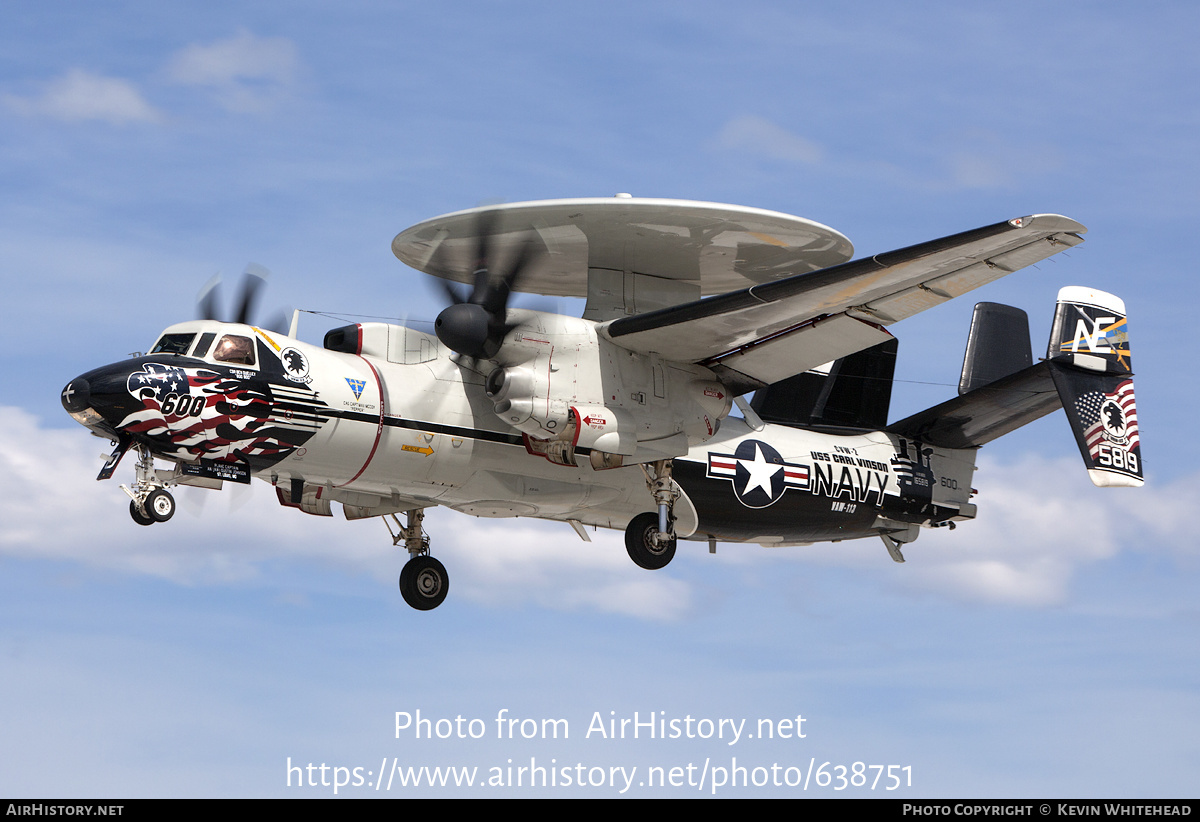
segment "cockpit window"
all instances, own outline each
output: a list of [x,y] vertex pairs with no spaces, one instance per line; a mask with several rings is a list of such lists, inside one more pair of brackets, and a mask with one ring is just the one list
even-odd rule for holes
[[250,338],[238,335],[224,335],[218,343],[213,353],[213,357],[216,361],[236,364],[255,365],[253,342]]
[[195,337],[195,333],[178,333],[176,334],[167,334],[163,335],[151,350],[150,354],[164,353],[185,355]]
[[207,355],[208,351],[211,346],[216,335],[212,332],[207,332],[202,334],[192,356],[198,358],[203,358]]

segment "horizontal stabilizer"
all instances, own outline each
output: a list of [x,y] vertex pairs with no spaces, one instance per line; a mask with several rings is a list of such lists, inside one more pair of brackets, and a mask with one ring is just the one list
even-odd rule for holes
[[1025,369],[892,424],[886,431],[933,445],[948,448],[969,448],[981,446],[1058,409],[1062,404],[1047,362],[1040,362]]

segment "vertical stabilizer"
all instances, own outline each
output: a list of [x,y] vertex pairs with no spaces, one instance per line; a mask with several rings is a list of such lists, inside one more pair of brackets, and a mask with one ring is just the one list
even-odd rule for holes
[[1143,479],[1139,432],[1132,377],[1133,376],[1124,302],[1114,295],[1083,287],[1067,287],[1060,290],[1047,356],[1055,384],[1093,483],[1098,486],[1142,486]]
[[1021,309],[997,303],[982,302],[975,305],[959,386],[960,396],[1028,368],[1033,363],[1027,313]]

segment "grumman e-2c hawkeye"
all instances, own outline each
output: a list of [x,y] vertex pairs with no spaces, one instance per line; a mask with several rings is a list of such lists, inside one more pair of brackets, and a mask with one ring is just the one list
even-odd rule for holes
[[[1084,226],[1058,214],[1017,218],[853,262],[850,240],[824,225],[784,214],[731,205],[619,197],[510,204],[448,214],[404,230],[391,244],[399,260],[442,279],[451,303],[437,318],[434,335],[403,325],[368,322],[332,329],[320,349],[287,334],[210,318],[167,327],[148,354],[86,372],[63,388],[62,404],[76,420],[116,445],[98,478],[109,479],[126,450],[138,455],[129,512],[142,525],[171,519],[175,484],[214,488],[256,476],[274,485],[281,505],[328,517],[337,501],[348,519],[384,517],[393,539],[411,554],[399,578],[403,598],[418,610],[438,607],[449,590],[445,567],[430,555],[423,510],[438,505],[481,517],[535,517],[566,522],[587,541],[587,526],[624,529],[629,556],[642,568],[659,569],[671,562],[678,539],[786,545],[879,536],[896,562],[921,529],[973,519],[972,478],[979,446],[1063,406],[1092,479],[1098,486],[1142,485],[1142,468],[1124,304],[1111,294],[1073,286],[1061,289],[1046,358],[1033,363],[1026,315],[1016,308],[981,302],[971,327],[958,397],[895,423],[887,421],[897,343],[891,324],[1083,242]],[[507,307],[511,290],[587,298],[582,318]]]

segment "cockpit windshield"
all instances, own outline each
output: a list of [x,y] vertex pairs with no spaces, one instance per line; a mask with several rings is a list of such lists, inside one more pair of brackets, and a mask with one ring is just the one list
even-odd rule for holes
[[192,333],[177,333],[173,334],[164,334],[150,351],[151,354],[166,353],[172,354],[185,355],[189,349],[196,335]]

